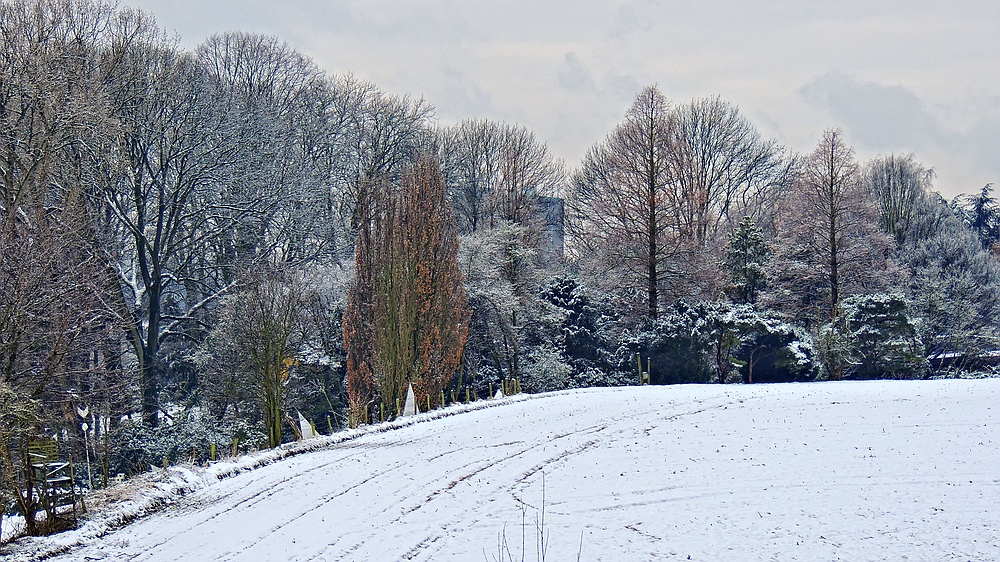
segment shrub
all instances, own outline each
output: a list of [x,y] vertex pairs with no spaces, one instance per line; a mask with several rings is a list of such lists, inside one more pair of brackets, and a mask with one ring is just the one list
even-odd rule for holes
[[110,438],[115,444],[109,462],[110,472],[131,475],[162,465],[165,459],[170,464],[185,462],[205,463],[210,460],[211,446],[215,443],[217,455],[243,454],[266,446],[268,440],[259,425],[240,420],[225,421],[221,423],[195,410],[174,423],[164,423],[153,428],[138,422],[126,421],[113,431]]

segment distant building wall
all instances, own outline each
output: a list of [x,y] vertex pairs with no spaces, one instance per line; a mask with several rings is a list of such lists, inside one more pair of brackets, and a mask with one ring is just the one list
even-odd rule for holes
[[539,197],[538,201],[540,218],[542,219],[542,229],[539,247],[540,257],[547,262],[553,262],[562,260],[564,253],[565,218],[564,199],[556,197]]

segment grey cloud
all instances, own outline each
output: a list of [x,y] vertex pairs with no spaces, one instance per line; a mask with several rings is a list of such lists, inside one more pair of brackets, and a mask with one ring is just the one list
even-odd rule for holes
[[630,75],[617,74],[609,78],[609,88],[615,99],[624,99],[630,103],[639,93],[644,86],[637,77]]
[[837,120],[838,124],[851,131],[855,139],[873,149],[883,151],[897,151],[916,143],[921,145],[941,137],[942,133],[936,119],[924,109],[919,99],[915,94],[900,86],[888,86],[872,82],[861,82],[841,72],[834,70],[802,86],[799,91],[807,103],[827,112]]
[[629,74],[605,73],[595,76],[589,67],[583,63],[575,52],[565,53],[562,64],[556,69],[556,80],[559,86],[571,94],[595,94],[604,102],[615,104],[622,100],[630,103],[644,85],[634,76]]
[[940,161],[924,163],[933,166],[943,164],[949,171],[950,184],[942,187],[952,193],[977,189],[976,182],[982,183],[1000,180],[1000,117],[985,106],[974,109],[968,126],[960,127],[947,120],[943,121],[929,111],[915,93],[901,86],[891,86],[869,81],[862,81],[838,71],[831,71],[799,88],[799,93],[806,102],[830,115],[836,125],[844,128],[852,139],[860,145],[878,152],[913,152],[934,155]]
[[557,80],[559,85],[563,88],[573,93],[588,92],[592,92],[598,90],[589,70],[579,59],[576,53],[570,52],[565,55],[563,63],[557,72]]
[[660,11],[652,0],[636,0],[623,3],[618,6],[615,17],[607,34],[608,38],[627,42],[631,36],[640,33],[648,32],[653,29],[654,22],[657,18],[653,15]]
[[969,145],[970,154],[975,161],[983,164],[992,172],[992,182],[1000,182],[1000,119],[993,117],[981,120],[968,129],[964,136]]
[[763,130],[775,136],[779,143],[788,145],[788,139],[779,120],[774,116],[764,111],[758,110],[752,114],[756,123],[763,123]]
[[[943,9],[940,2],[894,0],[882,3],[854,0],[831,3],[782,0],[686,2],[682,0],[617,0],[587,3],[570,0],[482,2],[455,0],[286,0],[120,0],[149,10],[190,49],[213,32],[237,29],[277,35],[309,55],[331,73],[352,72],[394,93],[425,94],[442,119],[480,116],[518,121],[548,140],[555,151],[572,163],[620,117],[643,85],[658,82],[668,96],[678,101],[716,94],[745,108],[794,150],[808,151],[822,126],[839,125],[846,130],[862,158],[880,152],[912,152],[939,171],[940,183],[968,190],[978,182],[1000,181],[1000,104],[997,67],[1000,2],[960,0]],[[919,91],[869,80],[884,75],[912,76],[922,82]],[[818,76],[802,86],[801,76]]]
[[449,115],[443,117],[466,118],[493,114],[495,110],[491,94],[464,72],[451,66],[446,66],[442,71],[442,86],[434,97],[436,98],[428,101],[435,104],[439,103],[448,108]]

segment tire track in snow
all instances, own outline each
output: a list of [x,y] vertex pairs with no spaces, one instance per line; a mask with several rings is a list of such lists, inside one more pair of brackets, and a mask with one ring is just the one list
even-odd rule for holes
[[[249,544],[222,553],[218,560],[248,559],[256,546],[275,537],[291,525],[316,512],[334,499],[359,487],[370,486],[385,488],[381,493],[393,497],[391,507],[405,506],[403,514],[393,518],[380,500],[375,508],[383,511],[371,517],[369,527],[336,537],[330,544],[317,544],[315,550],[299,554],[300,558],[363,559],[372,555],[367,553],[384,534],[379,529],[388,524],[404,523],[418,526],[420,514],[428,507],[439,507],[447,513],[435,524],[440,532],[424,533],[408,546],[404,544],[393,545],[401,549],[389,558],[431,559],[454,538],[481,521],[496,523],[489,504],[472,502],[462,511],[454,507],[462,503],[460,495],[446,493],[478,476],[497,474],[482,491],[488,497],[493,491],[523,486],[538,472],[546,468],[557,469],[576,456],[629,435],[641,435],[645,424],[653,420],[655,425],[732,404],[730,396],[688,400],[661,394],[661,398],[651,403],[639,397],[638,393],[616,405],[599,423],[578,428],[572,426],[576,412],[566,401],[554,405],[566,414],[557,420],[550,435],[539,435],[533,440],[489,439],[489,431],[485,443],[468,447],[459,438],[459,448],[423,455],[419,446],[403,460],[320,499],[282,519],[280,523],[258,533]],[[353,457],[345,455],[292,477],[282,478],[236,503],[236,512],[251,512],[301,482],[304,474],[327,468],[336,472],[340,465]],[[346,442],[330,449],[383,451],[413,446],[415,441],[400,434],[397,439],[379,442],[386,434],[377,434],[363,441]],[[422,464],[440,464],[444,477],[425,481],[399,482],[408,478],[406,469]],[[467,424],[452,417],[440,430],[460,435]],[[549,446],[556,448],[541,463],[534,454]],[[515,448],[497,459],[492,458],[501,446]],[[686,411],[663,416],[664,410],[676,412],[679,407]],[[226,512],[219,511],[207,519],[212,521]],[[512,485],[509,474],[518,476]],[[503,427],[516,427],[513,420]],[[427,488],[438,488],[428,495]],[[426,475],[438,473],[424,469]],[[426,434],[421,440],[436,437]],[[188,555],[200,553],[187,550]],[[448,495],[450,500],[440,503]]]
[[[349,485],[345,488],[336,490],[323,496],[313,507],[276,526],[270,528],[266,534],[258,539],[263,539],[307,515],[319,507],[338,497],[342,496],[388,473],[393,473],[407,462],[401,461],[380,472]],[[265,501],[277,495],[281,491],[274,486],[267,486],[254,493],[248,498],[214,513],[210,517],[195,522],[178,532],[176,536],[181,536],[223,515],[229,516],[244,511],[261,501]],[[347,460],[348,456],[326,463],[282,479],[277,485],[282,485],[302,477],[311,472],[329,467],[334,464]],[[217,560],[227,560],[244,553],[258,544],[261,540],[252,540],[251,544],[246,545],[238,552],[223,552]],[[164,546],[177,537],[168,537],[168,539],[152,545],[153,549]],[[138,554],[132,559],[141,559],[142,554]],[[256,499],[251,503],[246,502],[251,499]],[[240,509],[231,509],[240,505]],[[192,555],[196,553],[189,551]]]
[[[623,426],[609,434],[577,444],[547,457],[544,461],[531,466],[528,470],[524,471],[510,484],[494,486],[498,490],[506,488],[517,503],[524,506],[533,507],[531,502],[526,502],[515,493],[516,488],[523,486],[531,477],[544,469],[556,468],[565,461],[574,456],[597,447],[603,442],[627,432],[634,432],[636,428],[628,423],[633,418],[645,414],[659,411],[661,404],[627,416],[616,417],[585,427],[559,433],[522,450],[491,462],[450,482],[445,488],[437,490],[428,497],[425,504],[430,504],[439,494],[453,489],[456,485],[492,468],[499,468],[513,460],[539,448],[547,447],[572,437],[579,437],[602,433],[612,425]],[[667,417],[671,420],[731,404],[729,399],[720,404],[691,410]],[[422,553],[423,546],[429,541],[424,540],[408,551],[406,558],[411,559],[421,553],[430,555],[434,552]],[[469,513],[468,510],[461,519],[452,521],[442,527],[443,534],[447,534],[456,524],[464,522]],[[483,506],[475,505],[469,510],[477,514]],[[410,513],[423,506],[419,506],[393,521],[397,522]],[[432,542],[437,542],[441,535],[436,535]],[[693,401],[700,404],[704,401]],[[495,447],[503,444],[488,446]]]

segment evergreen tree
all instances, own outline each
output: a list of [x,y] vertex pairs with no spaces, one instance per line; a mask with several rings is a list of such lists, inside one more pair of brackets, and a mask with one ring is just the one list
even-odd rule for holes
[[983,248],[990,249],[1000,240],[1000,205],[991,194],[993,184],[988,184],[983,187],[978,195],[956,197],[952,202],[952,207],[965,221],[968,225],[977,235]]
[[875,378],[912,378],[925,372],[927,361],[923,356],[916,324],[910,317],[909,304],[901,294],[874,294],[870,295],[854,295],[844,299],[843,306],[855,363],[848,374],[854,378],[870,379]]
[[734,302],[745,304],[755,304],[759,293],[766,285],[765,268],[773,253],[765,241],[763,230],[756,226],[750,216],[745,216],[729,235],[729,242],[726,248],[722,267],[728,273],[730,281],[730,295]]
[[899,249],[896,259],[910,270],[911,274],[907,289],[913,315],[919,319],[919,333],[927,357],[933,361],[947,354],[955,354],[973,360],[980,352],[994,350],[1000,341],[996,319],[1000,306],[1000,266],[992,253],[983,249],[980,237],[963,223],[963,218],[939,196],[935,195],[922,202],[914,218],[906,244]]

